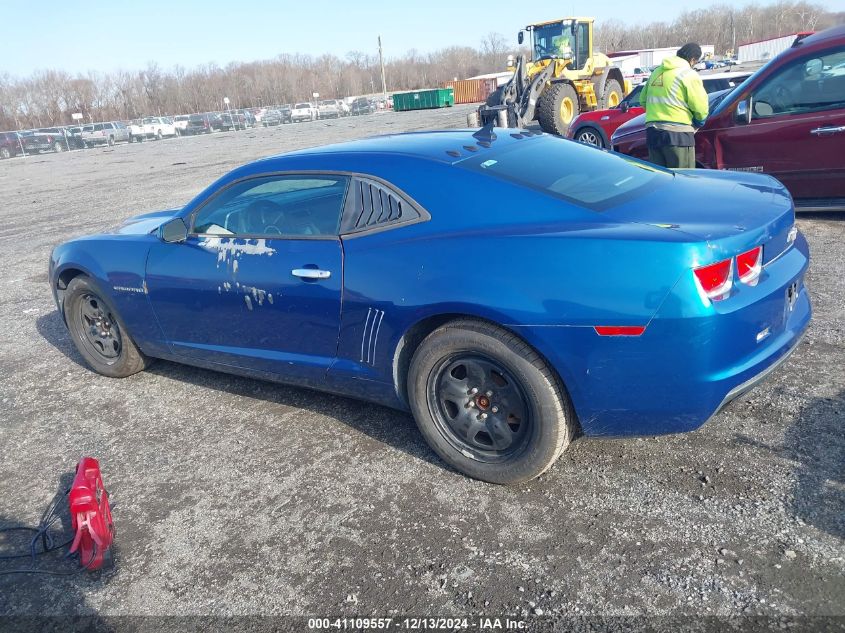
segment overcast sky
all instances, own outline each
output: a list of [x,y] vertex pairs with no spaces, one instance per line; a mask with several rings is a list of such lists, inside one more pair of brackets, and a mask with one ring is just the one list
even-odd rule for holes
[[[3,0],[1,9],[3,29],[0,71],[22,76],[36,69],[54,68],[76,73],[90,70],[139,69],[154,60],[167,70],[177,64],[190,68],[208,61],[223,65],[233,61],[249,61],[272,58],[282,53],[331,53],[343,57],[350,50],[377,53],[376,35],[382,34],[386,57],[399,56],[411,48],[425,53],[457,43],[476,46],[488,32],[500,32],[515,44],[516,32],[527,23],[573,15],[591,15],[599,21],[614,18],[643,24],[657,19],[669,21],[686,7],[693,8],[701,3],[655,0],[605,0],[593,3],[564,1],[546,4],[508,0],[351,0],[344,2],[333,0],[245,0],[222,2],[215,0],[116,0],[110,1],[48,0]],[[845,10],[845,0],[825,0],[820,3],[836,11]],[[733,0],[732,6],[746,6],[748,0]]]

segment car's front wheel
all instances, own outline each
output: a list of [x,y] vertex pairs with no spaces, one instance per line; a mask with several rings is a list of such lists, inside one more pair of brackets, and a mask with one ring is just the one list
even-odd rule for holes
[[65,321],[77,349],[91,368],[98,373],[111,377],[126,377],[145,369],[150,363],[150,359],[140,351],[125,329],[114,308],[87,276],[80,275],[72,279],[66,289],[63,305]]
[[466,320],[448,323],[430,334],[417,349],[412,360],[408,380],[409,400],[418,426],[431,447],[450,465],[471,477],[498,484],[517,484],[537,477],[551,466],[570,442],[578,425],[569,397],[551,369],[534,350],[514,334],[483,321]]

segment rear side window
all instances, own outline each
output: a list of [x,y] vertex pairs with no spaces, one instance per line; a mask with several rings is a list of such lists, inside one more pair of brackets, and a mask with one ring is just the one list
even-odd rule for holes
[[102,131],[104,128],[104,124],[100,123],[94,125],[94,131]]
[[638,161],[586,146],[568,140],[544,136],[543,138],[521,140],[498,152],[480,152],[458,163],[460,167],[530,188],[555,197],[598,211],[604,210],[626,197],[633,197],[656,185],[660,180],[672,178],[671,173]]
[[355,178],[352,182],[346,204],[343,221],[341,227],[341,234],[354,233],[371,229],[385,227],[418,219],[420,215],[418,210],[396,193],[380,183],[362,178]]

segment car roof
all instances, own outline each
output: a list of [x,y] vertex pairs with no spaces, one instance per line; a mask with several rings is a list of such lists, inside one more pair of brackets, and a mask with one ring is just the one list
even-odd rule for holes
[[803,39],[798,43],[794,43],[792,47],[797,48],[812,46],[820,43],[823,44],[830,40],[845,38],[845,25],[840,25],[818,32]]
[[303,149],[262,159],[268,161],[296,156],[372,154],[409,156],[425,160],[449,163],[456,163],[485,148],[480,142],[489,142],[491,150],[497,150],[532,137],[541,136],[542,133],[523,130],[496,128],[495,133],[495,140],[490,141],[486,136],[477,137],[472,135],[479,134],[479,129],[467,129],[400,133],[371,137],[363,139]]

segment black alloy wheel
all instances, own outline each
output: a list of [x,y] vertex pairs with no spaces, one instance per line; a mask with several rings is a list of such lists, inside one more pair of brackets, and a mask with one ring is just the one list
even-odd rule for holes
[[145,369],[152,360],[141,352],[132,339],[116,311],[94,282],[87,276],[79,275],[69,282],[64,292],[63,305],[64,318],[76,348],[90,367],[96,372],[111,377],[125,377]]
[[516,334],[489,322],[470,319],[461,319],[446,323],[429,334],[414,351],[407,377],[408,400],[419,429],[433,450],[452,467],[471,477],[497,484],[517,484],[533,479],[549,469],[570,442],[579,426],[568,393],[554,371],[538,353]]
[[479,354],[459,354],[442,361],[429,376],[427,392],[433,417],[439,431],[458,450],[470,449],[483,462],[494,463],[503,461],[523,449],[531,432],[532,416],[523,387],[510,371],[499,362]]

